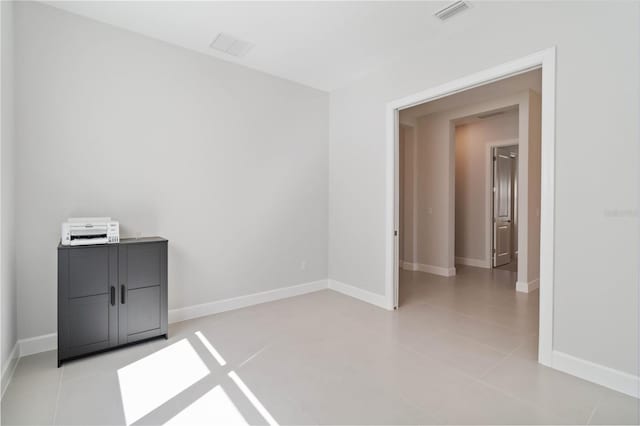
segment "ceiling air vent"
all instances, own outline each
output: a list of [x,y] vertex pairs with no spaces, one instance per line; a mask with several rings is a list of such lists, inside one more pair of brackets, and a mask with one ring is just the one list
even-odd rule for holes
[[236,57],[241,57],[245,56],[254,45],[246,41],[241,40],[235,37],[225,33],[220,33],[210,45],[210,47],[214,49]]
[[457,1],[435,12],[435,16],[444,21],[457,14],[469,8],[469,4],[465,1]]

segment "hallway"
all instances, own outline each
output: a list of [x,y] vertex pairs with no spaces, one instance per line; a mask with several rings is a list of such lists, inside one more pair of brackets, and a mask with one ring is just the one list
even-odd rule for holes
[[[400,270],[400,309],[415,305],[424,305],[435,309],[452,322],[444,324],[454,332],[461,332],[465,329],[458,327],[463,323],[475,323],[476,327],[491,330],[488,334],[509,336],[518,341],[527,340],[532,342],[532,355],[537,348],[539,294],[538,290],[528,294],[515,292],[516,272],[499,269],[485,269],[461,265],[457,265],[457,276],[445,277],[426,273]],[[492,341],[484,341],[481,334],[470,333],[473,338],[491,346]],[[513,349],[514,347],[505,341],[497,346],[501,349]]]

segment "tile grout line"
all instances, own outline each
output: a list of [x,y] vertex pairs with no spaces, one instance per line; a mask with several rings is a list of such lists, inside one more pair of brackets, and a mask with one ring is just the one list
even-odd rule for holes
[[58,382],[58,386],[55,405],[54,414],[52,424],[55,425],[56,423],[58,411],[61,392],[62,381],[65,368],[65,366],[61,366],[61,371],[60,376]]
[[[478,316],[466,313],[460,312],[456,310],[436,305],[428,301],[426,301],[415,304],[429,307],[438,310],[454,314],[467,320],[471,320],[500,331],[519,338],[528,337],[532,335],[537,335],[537,333],[523,332],[505,326],[501,324],[490,321]],[[459,336],[491,348],[499,352],[506,354],[510,353],[494,346],[479,339],[474,338],[445,327],[446,331]],[[518,347],[514,348],[516,349],[523,344],[521,343]]]
[[[491,345],[468,336],[463,335],[451,330],[446,327],[441,327],[437,333],[433,337],[450,334],[467,341],[474,343],[492,350],[499,353],[504,356],[499,361],[485,371],[478,377],[470,373],[429,354],[427,354],[411,346],[401,342],[395,342],[398,346],[420,355],[436,361],[442,363],[455,371],[459,374],[480,383],[487,384],[480,379],[490,371],[496,368],[509,358],[513,353],[526,344],[526,342],[522,342],[509,352],[504,351]],[[427,302],[417,304],[456,314],[467,318],[477,320],[473,316],[461,313],[434,305]],[[519,336],[519,333],[496,324],[484,323],[486,325],[490,325],[500,329],[507,330],[514,334]],[[371,335],[376,335],[372,331]]]
[[[494,327],[502,332],[506,332],[517,338],[525,338],[531,335],[528,333],[520,333],[514,330],[496,324],[484,322],[480,319],[470,315],[460,313],[456,311],[443,308],[427,303],[422,303],[422,305],[452,313],[464,317],[467,319],[477,321],[484,326]],[[502,348],[499,348],[484,341],[467,335],[445,326],[441,327],[442,332],[449,333],[471,342],[484,346],[507,356],[522,346],[526,342],[521,342],[513,349],[506,351]]]
[[[454,330],[444,327],[445,332],[446,332],[456,336],[460,338],[477,344],[493,350],[493,351],[501,353],[507,357],[524,344],[524,342],[519,343],[517,346],[509,351],[506,351],[482,340],[466,335]],[[518,336],[519,339],[522,336]]]
[[496,391],[527,406],[547,412],[556,416],[562,415],[554,410],[547,409],[538,405],[534,402],[528,400],[510,392],[509,391],[484,380],[489,373],[497,368],[507,360],[513,357],[513,354],[520,348],[526,344],[523,342],[506,356],[494,365],[488,369],[478,378],[473,377],[473,380],[478,383]]
[[497,386],[490,383],[486,382],[481,379],[473,379],[478,383],[489,388],[494,390],[502,394],[507,397],[519,402],[529,407],[536,409],[541,410],[546,413],[551,414],[555,416],[561,416],[561,414],[552,409],[548,409],[541,406],[532,401],[525,399]]
[[[455,366],[441,360],[440,359],[429,354],[424,353],[411,345],[398,341],[393,344],[401,350],[404,350],[418,355],[441,364],[449,368],[457,374],[471,380],[471,382],[478,381],[478,379],[471,374]],[[455,334],[445,328],[440,327],[433,337],[443,335],[447,333]],[[399,399],[415,409],[422,410],[422,408],[409,401],[404,396]],[[443,419],[447,417],[440,410],[436,410],[434,415]],[[371,336],[377,336],[378,334],[373,331],[367,329],[363,330]],[[464,339],[476,343],[478,342],[465,336],[458,336]],[[483,345],[492,349],[492,347],[487,345]],[[433,416],[430,412],[425,414],[429,415]]]
[[[519,399],[511,395],[500,389],[491,386],[472,374],[453,365],[440,360],[428,354],[425,354],[414,348],[410,346],[405,346],[406,349],[427,358],[443,364],[450,368],[457,374],[470,380],[470,383],[465,384],[464,389],[469,389],[473,383],[478,383],[485,386],[489,387],[502,393],[512,398],[520,401]],[[439,409],[436,409],[435,414],[446,420],[446,416],[443,411],[443,407]],[[502,361],[508,357],[508,355],[504,358],[500,360]],[[529,405],[534,406],[528,403],[526,403]],[[526,402],[525,400],[520,402]]]
[[453,309],[437,305],[432,302],[428,301],[423,301],[415,304],[418,305],[425,305],[430,307],[436,309],[455,314],[468,319],[476,321],[484,325],[495,327],[504,331],[509,332],[515,334],[520,334],[518,330],[515,330],[502,324],[492,321],[480,316],[463,312]]
[[[443,327],[441,332],[434,336],[437,336],[445,334],[449,334],[459,338],[468,342],[474,343],[480,346],[490,349],[503,355],[503,358],[500,359],[502,360],[512,353],[504,350],[491,345],[487,343],[469,336],[461,334],[446,327]],[[518,348],[521,344],[514,349],[514,350]]]
[[[479,381],[479,379],[471,373],[468,372],[454,365],[440,359],[430,354],[424,353],[417,349],[412,346],[402,343],[398,343],[399,346],[404,349],[431,360],[441,364],[446,367],[451,369],[461,376],[470,379],[474,381]],[[442,331],[437,334],[439,335],[444,333],[447,331]]]
[[604,398],[604,394],[602,394],[594,406],[587,421],[586,422],[587,425],[591,425],[593,423],[591,423],[596,412]]
[[513,350],[505,357],[493,366],[487,369],[480,377],[476,379],[477,382],[494,389],[517,400],[526,404],[537,408],[541,408],[536,405],[532,402],[521,398],[516,395],[512,394],[506,390],[499,387],[485,380],[488,375],[493,371],[498,368],[501,364],[511,358],[516,351],[520,348],[525,345],[524,341]]
[[[514,394],[507,390],[484,380],[489,373],[494,370],[503,362],[512,357],[512,355],[517,349],[526,343],[522,343],[519,347],[515,349],[506,357],[503,360],[487,370],[480,378],[474,378],[475,381],[481,384],[497,391],[528,406],[545,411],[556,416],[562,416],[563,414],[553,409],[548,409],[538,405],[534,402]],[[604,396],[601,395],[591,413],[585,424],[590,424],[591,419]]]
[[512,350],[510,352],[506,353],[505,357],[502,358],[497,362],[482,373],[478,378],[479,381],[481,381],[490,373],[512,357],[515,352],[526,344],[525,342],[522,342]]

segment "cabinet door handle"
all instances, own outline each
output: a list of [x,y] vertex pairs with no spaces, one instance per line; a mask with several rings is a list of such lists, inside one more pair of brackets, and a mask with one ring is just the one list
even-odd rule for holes
[[110,293],[111,305],[114,306],[116,302],[116,297],[115,290],[116,292],[115,286],[111,286],[110,289]]
[[125,304],[125,285],[121,285],[121,304]]

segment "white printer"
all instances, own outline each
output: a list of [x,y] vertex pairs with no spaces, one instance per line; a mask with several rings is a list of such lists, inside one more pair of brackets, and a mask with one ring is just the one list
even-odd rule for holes
[[111,217],[88,217],[86,218],[68,218],[67,222],[63,223],[61,229],[61,244],[73,246],[82,245],[119,243],[119,222],[111,220]]

